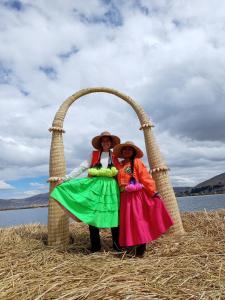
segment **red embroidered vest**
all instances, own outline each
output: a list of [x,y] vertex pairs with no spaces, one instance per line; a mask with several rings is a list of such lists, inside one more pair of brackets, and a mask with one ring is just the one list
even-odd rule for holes
[[[94,150],[92,153],[91,167],[97,164],[98,163],[100,159],[99,160],[100,156],[100,151],[98,150]],[[112,162],[114,166],[118,169],[122,168],[121,167],[121,166],[117,158],[112,154]]]

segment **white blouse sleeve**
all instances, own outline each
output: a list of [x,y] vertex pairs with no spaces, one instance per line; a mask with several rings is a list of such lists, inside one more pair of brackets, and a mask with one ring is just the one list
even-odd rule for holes
[[91,158],[90,156],[89,160],[86,160],[82,162],[79,166],[79,167],[76,168],[72,170],[69,174],[62,177],[63,182],[64,181],[67,181],[77,177],[87,170],[90,167],[91,163]]

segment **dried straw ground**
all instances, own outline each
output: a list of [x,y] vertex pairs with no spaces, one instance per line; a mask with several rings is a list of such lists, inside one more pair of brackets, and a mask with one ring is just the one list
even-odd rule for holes
[[110,246],[111,242],[108,230],[102,232],[103,245],[106,251],[97,254],[87,254],[85,249],[88,245],[88,234],[86,225],[76,223],[71,225],[71,236],[75,241],[67,251],[48,247],[45,244],[47,232],[46,226],[37,225],[23,226],[0,230],[0,299],[24,299],[101,299],[190,299],[225,299],[225,209],[210,213],[188,213],[182,214],[186,235],[174,237],[166,235],[150,245],[144,258],[132,258],[125,255],[118,255],[111,251]]

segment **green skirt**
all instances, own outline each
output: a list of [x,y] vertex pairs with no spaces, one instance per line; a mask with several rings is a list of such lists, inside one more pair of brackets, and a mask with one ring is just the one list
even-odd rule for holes
[[90,177],[84,178],[75,179],[65,182],[55,187],[50,196],[54,199],[58,201],[60,205],[64,207],[68,212],[83,222],[87,224],[92,225],[99,228],[109,228],[118,226],[119,198],[119,190],[117,182],[115,178],[107,177]]

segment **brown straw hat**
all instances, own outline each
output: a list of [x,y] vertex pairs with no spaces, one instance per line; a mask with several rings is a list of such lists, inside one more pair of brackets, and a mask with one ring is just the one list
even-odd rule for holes
[[111,148],[112,148],[116,145],[120,143],[120,138],[116,136],[111,134],[110,132],[106,131],[105,131],[100,134],[101,135],[96,136],[92,139],[92,143],[93,147],[99,150],[101,149],[101,138],[104,137],[110,137],[112,141],[112,145]]
[[127,141],[127,142],[120,144],[116,145],[114,149],[113,150],[113,154],[118,157],[121,158],[123,158],[122,153],[123,148],[125,147],[129,147],[133,148],[136,152],[135,158],[139,158],[143,157],[143,153],[141,149],[135,145],[132,141]]

